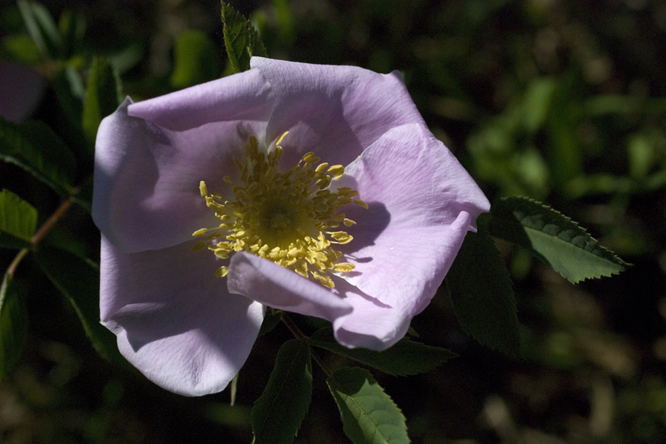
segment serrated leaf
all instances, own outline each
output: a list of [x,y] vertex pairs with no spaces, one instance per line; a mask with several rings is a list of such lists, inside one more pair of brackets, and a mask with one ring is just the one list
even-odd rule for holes
[[73,154],[60,138],[46,125],[40,122],[26,122],[18,124],[7,121],[0,117],[0,160],[19,166],[50,187],[58,194],[67,195],[71,189],[75,171],[75,160]]
[[516,305],[511,280],[503,260],[492,239],[483,227],[480,223],[478,233],[468,232],[462,246],[446,278],[446,283],[456,315],[462,328],[480,343],[513,356],[519,355],[520,351],[519,325],[516,312]]
[[253,408],[251,415],[252,428],[256,444],[284,444],[292,443],[306,413],[310,402],[312,390],[312,376],[309,347],[306,343],[293,339],[284,343],[277,355],[275,367],[263,392]]
[[13,248],[31,248],[30,240],[36,229],[37,219],[38,213],[34,207],[13,193],[7,190],[0,191],[0,247]]
[[170,80],[172,86],[176,88],[183,88],[213,80],[219,77],[220,71],[218,51],[214,43],[207,35],[200,31],[196,30],[192,30],[181,33],[178,37],[174,49],[174,68]]
[[18,361],[22,353],[27,336],[28,318],[27,308],[24,299],[17,292],[13,281],[13,277],[9,274],[5,274],[0,285],[0,381],[4,379],[14,367]]
[[266,56],[266,50],[256,30],[249,21],[231,6],[222,1],[221,17],[223,25],[223,34],[225,46],[232,73],[238,73],[250,69],[250,58],[253,56]]
[[327,379],[328,386],[335,400],[342,417],[343,425],[343,430],[354,444],[405,444],[410,442],[408,437],[405,419],[401,411],[373,378],[368,371],[358,368],[344,368],[337,371]]
[[103,58],[95,57],[92,62],[87,85],[82,120],[82,124],[86,137],[90,143],[94,144],[100,122],[105,117],[113,113],[118,107],[120,103],[120,80],[112,65]]
[[575,283],[588,279],[616,274],[625,270],[628,264],[600,244],[574,221],[542,203],[523,197],[509,197],[501,200],[491,208],[491,217],[488,227],[491,235],[517,244],[529,250],[539,259],[552,267],[569,281]]
[[349,358],[391,375],[396,376],[414,375],[427,372],[458,355],[446,349],[430,346],[404,338],[388,349],[380,352],[364,349],[350,349],[339,344],[335,339],[331,327],[325,327],[315,332],[308,341],[313,346],[324,349]]
[[117,349],[115,335],[100,324],[99,297],[99,269],[97,265],[64,250],[42,247],[34,253],[34,257],[40,267],[58,290],[63,294],[72,305],[77,314],[86,334],[99,354],[109,361],[124,365],[128,365]]

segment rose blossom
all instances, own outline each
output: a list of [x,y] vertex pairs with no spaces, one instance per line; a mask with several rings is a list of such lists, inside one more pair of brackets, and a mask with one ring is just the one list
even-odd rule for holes
[[102,234],[100,307],[102,323],[117,335],[120,352],[152,381],[167,389],[184,395],[200,395],[222,391],[247,359],[263,318],[264,306],[327,319],[332,323],[337,341],[346,346],[385,350],[404,336],[412,318],[428,305],[451,265],[467,231],[473,230],[477,215],[490,209],[487,199],[449,150],[430,133],[397,73],[382,75],[357,67],[312,65],[253,57],[248,71],[135,104],[128,98],[114,114],[103,120],[97,136],[93,217]]

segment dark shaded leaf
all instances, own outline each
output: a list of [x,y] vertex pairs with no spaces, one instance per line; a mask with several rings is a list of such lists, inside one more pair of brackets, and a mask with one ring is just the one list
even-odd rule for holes
[[27,336],[28,318],[27,308],[24,300],[17,292],[13,280],[13,276],[5,274],[0,285],[0,381],[4,379],[14,367],[21,356]]
[[331,351],[377,369],[385,373],[396,376],[412,375],[427,372],[458,355],[446,349],[430,346],[404,338],[388,349],[380,352],[364,349],[350,349],[341,345],[334,339],[333,332],[330,327],[325,327],[314,333],[308,342],[313,346]]
[[16,124],[0,118],[0,160],[19,166],[47,185],[59,194],[66,195],[70,192],[75,170],[75,160],[73,154],[60,138],[46,125],[40,122],[28,122]]
[[259,336],[263,336],[273,330],[281,321],[281,311],[270,308],[267,308],[267,311],[265,315],[259,332]]
[[306,343],[293,339],[284,343],[278,353],[275,366],[268,383],[261,396],[257,401],[251,413],[252,428],[255,438],[254,442],[258,444],[287,444],[292,443],[306,413],[310,403],[312,388],[312,377],[309,347]]
[[516,312],[516,305],[511,281],[503,260],[492,239],[480,223],[478,233],[469,232],[446,278],[447,286],[456,315],[463,329],[482,344],[514,356],[519,355],[520,351],[519,325]]
[[118,350],[115,335],[100,324],[99,297],[99,269],[97,265],[64,250],[52,248],[41,248],[33,254],[36,261],[57,289],[67,298],[74,308],[88,337],[99,354],[107,360],[125,365],[126,362]]
[[22,0],[18,0],[17,5],[22,16],[27,30],[31,38],[44,58],[49,57],[53,59],[57,58],[62,48],[62,40],[58,28],[48,10],[42,4],[32,1]]

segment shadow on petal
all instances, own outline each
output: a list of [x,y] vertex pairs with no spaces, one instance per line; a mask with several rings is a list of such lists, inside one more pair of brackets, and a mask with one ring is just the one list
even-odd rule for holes
[[[354,253],[367,247],[375,245],[375,241],[388,226],[391,220],[391,216],[385,205],[379,202],[370,202],[367,210],[357,205],[351,206],[345,213],[348,218],[355,221],[357,224],[345,229],[354,239],[348,244],[339,246],[340,251],[348,258],[357,263],[366,263],[372,261],[373,257],[357,257]],[[354,275],[354,271],[343,274],[346,276]]]
[[[391,308],[391,306],[380,301],[380,300],[365,293],[341,277],[333,276],[332,278],[335,284],[335,288],[333,292],[343,299],[348,299],[351,297],[360,297],[380,308]],[[352,272],[344,274],[354,274]]]

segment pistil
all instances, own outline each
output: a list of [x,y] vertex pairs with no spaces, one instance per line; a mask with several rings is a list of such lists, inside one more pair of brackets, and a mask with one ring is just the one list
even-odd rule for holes
[[[225,175],[224,180],[233,188],[234,200],[224,200],[220,194],[209,193],[205,182],[200,182],[200,193],[221,223],[218,227],[198,229],[192,236],[205,237],[194,249],[199,250],[206,248],[214,253],[218,258],[227,260],[233,252],[245,251],[272,261],[297,273],[306,278],[312,278],[329,288],[335,288],[330,274],[336,272],[348,272],[354,269],[354,264],[340,261],[343,254],[333,246],[350,243],[354,238],[343,230],[335,230],[341,226],[350,227],[356,223],[338,209],[352,203],[368,208],[365,202],[355,198],[359,193],[348,186],[330,190],[331,181],[341,178],[345,170],[341,165],[329,166],[312,152],[305,154],[297,164],[285,172],[278,171],[283,149],[280,144],[287,132],[277,140],[274,150],[262,152],[255,137],[251,137],[245,148],[243,160],[233,159],[240,174],[240,181]],[[223,265],[215,272],[218,277],[225,277],[229,270],[227,265]]]

